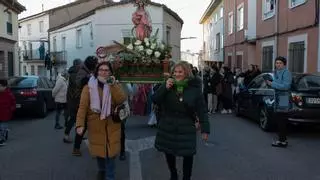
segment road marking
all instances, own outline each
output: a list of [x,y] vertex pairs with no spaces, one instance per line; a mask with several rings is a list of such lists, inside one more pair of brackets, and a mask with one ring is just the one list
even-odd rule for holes
[[127,150],[130,154],[130,165],[129,163],[130,180],[142,180],[141,162],[140,159],[140,151],[142,151],[153,148],[154,146],[155,136],[151,136],[153,137],[148,137],[140,139],[134,140],[126,140],[126,152]]
[[[150,149],[154,147],[155,136],[150,136],[152,137],[148,137],[140,139],[134,140],[130,140],[126,139],[125,145],[126,143],[126,151],[130,153],[129,175],[130,179],[131,180],[142,180],[142,173],[140,157],[140,152],[145,150]],[[89,145],[89,144],[88,140],[84,140],[85,143],[88,147]]]

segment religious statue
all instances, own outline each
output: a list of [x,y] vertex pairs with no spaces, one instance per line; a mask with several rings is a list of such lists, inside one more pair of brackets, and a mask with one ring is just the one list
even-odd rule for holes
[[151,31],[152,33],[152,28],[149,16],[145,9],[145,8],[147,1],[148,0],[135,0],[136,5],[138,6],[136,12],[135,11],[132,15],[132,21],[135,26],[136,38],[142,41],[147,37],[150,37]]

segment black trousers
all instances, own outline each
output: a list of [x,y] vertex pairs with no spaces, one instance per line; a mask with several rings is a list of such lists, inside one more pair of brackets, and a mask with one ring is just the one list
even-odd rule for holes
[[65,135],[69,135],[72,128],[73,128],[76,121],[76,116],[74,115],[70,115],[70,117],[66,124],[65,133]]
[[223,101],[222,99],[223,103],[222,101],[223,105],[223,108],[227,110],[230,109],[232,109],[232,97],[228,98],[229,97],[223,97]]
[[287,115],[286,115],[283,113],[277,113],[276,115],[276,119],[278,130],[277,129],[278,133],[278,140],[282,142],[286,141],[287,139],[287,121],[288,123]]
[[[193,156],[184,156],[183,159],[183,180],[190,180],[192,175],[193,161]],[[178,180],[178,178],[176,166],[176,156],[169,154],[165,154],[167,163],[171,174],[171,179],[176,180]]]
[[123,155],[125,154],[125,121],[122,121],[121,124],[121,145],[120,154]]
[[87,123],[85,123],[84,131],[83,131],[82,135],[77,134],[79,133],[74,133],[76,134],[74,144],[74,149],[80,149],[81,144],[83,139],[83,137],[87,130]]

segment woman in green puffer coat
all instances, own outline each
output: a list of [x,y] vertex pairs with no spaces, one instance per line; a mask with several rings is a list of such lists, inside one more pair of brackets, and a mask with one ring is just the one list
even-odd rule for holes
[[201,89],[201,84],[198,79],[193,77],[189,64],[186,62],[178,62],[174,68],[174,79],[170,78],[162,85],[159,88],[154,94],[152,98],[155,103],[160,106],[161,112],[161,120],[159,123],[158,131],[156,137],[155,146],[159,151],[164,152],[171,175],[171,180],[178,180],[178,176],[176,166],[176,156],[181,156],[184,158],[183,163],[183,180],[190,180],[192,173],[193,157],[196,153],[196,133],[197,131],[195,123],[196,121],[195,114],[198,118],[201,126],[202,139],[207,140],[210,132],[210,126],[208,120],[207,109]]

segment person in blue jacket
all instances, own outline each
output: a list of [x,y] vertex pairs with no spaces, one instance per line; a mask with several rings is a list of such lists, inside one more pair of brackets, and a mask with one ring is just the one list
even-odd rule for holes
[[275,109],[276,115],[275,113],[276,120],[278,127],[278,140],[272,143],[272,146],[277,147],[287,147],[288,144],[287,139],[287,113],[288,113],[291,106],[290,97],[289,99],[292,80],[292,76],[288,69],[286,67],[287,62],[286,58],[280,56],[275,59],[275,67],[276,69],[274,73],[274,77],[273,81],[267,80],[266,81],[266,82],[269,86],[275,90]]

